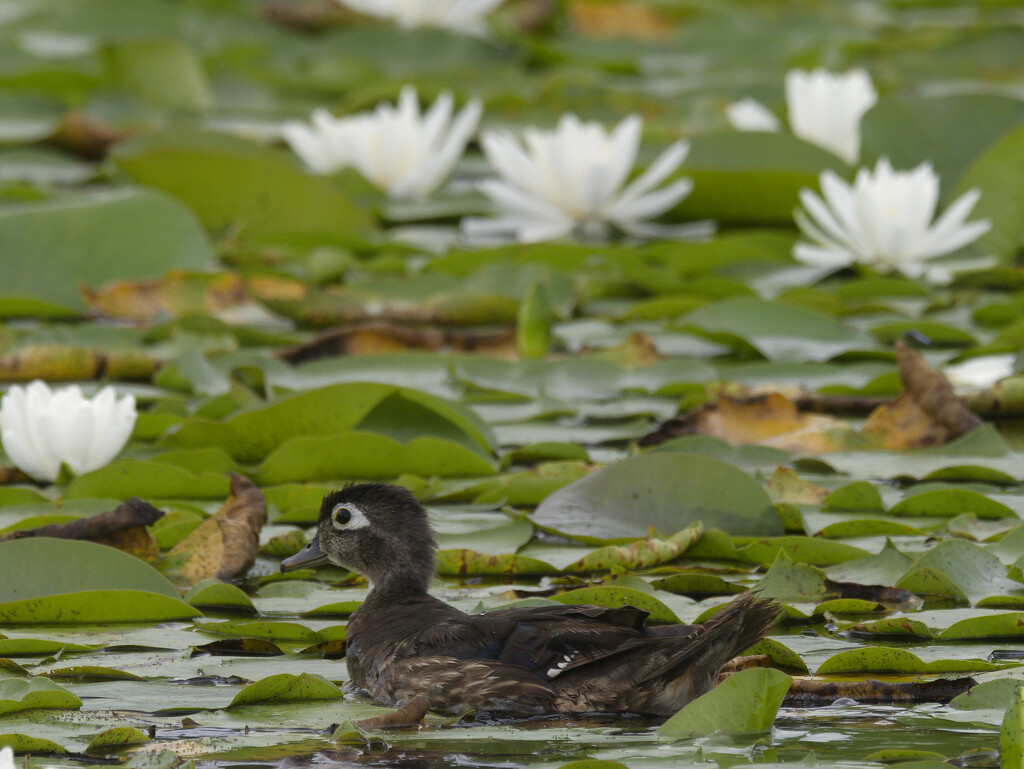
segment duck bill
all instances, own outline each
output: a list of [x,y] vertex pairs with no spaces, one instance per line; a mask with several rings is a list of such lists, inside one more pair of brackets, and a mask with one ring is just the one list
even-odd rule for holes
[[310,568],[328,563],[328,557],[321,551],[318,534],[301,550],[297,553],[283,560],[280,567],[281,572],[287,572],[296,570],[302,568]]

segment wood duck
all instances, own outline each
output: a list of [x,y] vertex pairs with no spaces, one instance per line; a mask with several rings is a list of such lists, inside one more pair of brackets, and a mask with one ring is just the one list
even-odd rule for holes
[[388,484],[351,484],[324,497],[315,538],[298,553],[281,562],[282,572],[330,562],[363,574],[371,586],[367,597],[348,622],[346,663],[354,688],[378,701],[395,707],[425,695],[432,711],[460,714],[475,710],[522,716],[552,713],[621,712],[668,716],[713,687],[723,665],[765,636],[778,619],[779,606],[748,591],[703,624],[644,627],[647,611],[629,606],[614,608],[593,605],[522,607],[469,615],[427,594],[434,571],[435,542],[425,510],[406,489]]

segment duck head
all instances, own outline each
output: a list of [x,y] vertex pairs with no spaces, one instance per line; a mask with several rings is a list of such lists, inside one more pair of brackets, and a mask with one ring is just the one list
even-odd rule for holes
[[316,535],[301,551],[281,562],[281,572],[331,563],[358,572],[367,578],[374,590],[426,591],[434,571],[435,543],[426,512],[408,490],[398,486],[374,483],[348,485],[325,496],[321,504]]

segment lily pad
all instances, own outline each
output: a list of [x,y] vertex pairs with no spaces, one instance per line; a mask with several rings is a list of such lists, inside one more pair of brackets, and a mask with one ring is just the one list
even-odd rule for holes
[[346,239],[366,233],[373,227],[370,217],[341,191],[323,180],[305,173],[284,153],[270,150],[252,142],[222,134],[194,132],[179,129],[120,143],[113,156],[121,169],[139,183],[162,190],[185,203],[196,212],[209,231],[222,232],[230,227],[241,227],[250,238],[263,239],[315,235]]
[[711,734],[718,732],[737,736],[759,734],[770,731],[779,708],[793,680],[790,676],[769,668],[751,668],[732,675],[719,685],[687,705],[662,725],[657,732],[659,737],[675,740]]
[[82,705],[82,700],[62,687],[43,677],[35,677],[28,681],[12,678],[0,679],[0,716],[32,709],[79,709]]
[[905,674],[940,673],[989,671],[999,669],[997,665],[981,660],[959,659],[947,659],[924,662],[916,655],[904,649],[870,646],[839,653],[825,660],[815,671],[815,675],[834,675],[876,673]]
[[363,432],[350,432],[330,437],[296,438],[281,444],[260,466],[256,476],[261,484],[274,484],[335,479],[391,479],[403,474],[412,474],[424,477],[465,477],[491,475],[497,471],[495,463],[455,442],[433,438],[417,438],[403,445],[387,437]]
[[[149,190],[124,189],[63,196],[47,201],[6,205],[0,213],[0,249],[5,253],[17,253],[20,257],[5,266],[4,284],[0,294],[0,315],[7,315],[3,308],[14,299],[29,299],[77,311],[86,309],[79,291],[80,284],[101,285],[113,279],[154,278],[171,269],[206,268],[212,258],[209,244],[195,216],[186,208],[166,196]],[[44,271],[37,267],[42,264],[48,265]]]
[[495,441],[488,427],[473,413],[461,405],[414,390],[372,383],[344,383],[297,394],[262,407],[242,412],[222,422],[200,419],[188,421],[164,440],[168,445],[196,447],[218,446],[240,462],[259,462],[288,440],[300,437],[326,437],[353,430],[381,435],[403,443],[427,437],[453,442],[484,457],[493,456]]
[[337,686],[317,675],[303,673],[302,675],[278,674],[262,679],[243,688],[230,703],[229,708],[268,702],[287,702],[343,699],[342,692]]
[[121,726],[105,730],[94,737],[86,748],[86,752],[105,752],[115,748],[144,744],[150,742],[150,738],[136,728],[128,726]]
[[173,585],[161,574],[143,561],[113,548],[89,542],[46,538],[27,538],[0,543],[0,623],[70,623],[155,621],[192,618],[201,612],[182,601]]
[[686,327],[700,330],[714,340],[755,350],[770,361],[826,361],[842,353],[857,349],[871,349],[875,344],[868,336],[851,328],[828,316],[786,304],[751,298],[738,298],[712,304],[689,313],[682,320]]
[[191,605],[201,609],[213,609],[246,613],[257,613],[250,598],[240,589],[234,585],[223,583],[215,579],[208,579],[197,583],[185,596],[185,601]]
[[616,462],[552,494],[540,504],[531,517],[536,525],[582,541],[595,543],[628,541],[645,535],[651,527],[660,532],[672,532],[699,521],[706,526],[724,527],[737,534],[774,534],[782,532],[781,521],[762,487],[746,474],[732,466],[714,459],[679,453],[651,453]]

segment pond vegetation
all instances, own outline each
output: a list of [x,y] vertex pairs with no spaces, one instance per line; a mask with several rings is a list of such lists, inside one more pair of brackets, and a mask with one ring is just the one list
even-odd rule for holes
[[[1024,341],[1024,11],[1016,2],[556,0],[416,4],[282,0],[0,0],[0,377],[5,387],[0,464],[0,740],[31,766],[127,765],[133,769],[338,765],[510,767],[813,766],[1020,766],[1024,728],[1024,454],[1011,418],[1024,415],[1024,383],[1016,357]],[[624,714],[508,720],[428,714],[421,729],[384,729],[365,722],[389,711],[344,690],[346,620],[366,597],[366,580],[337,566],[280,574],[280,562],[310,541],[324,494],[353,479],[404,485],[428,508],[440,547],[433,593],[468,613],[515,605],[629,604],[649,611],[650,624],[704,621],[733,596],[755,587],[784,606],[784,621],[751,651],[759,660],[666,722]],[[72,425],[110,424],[97,445],[77,444]]]

